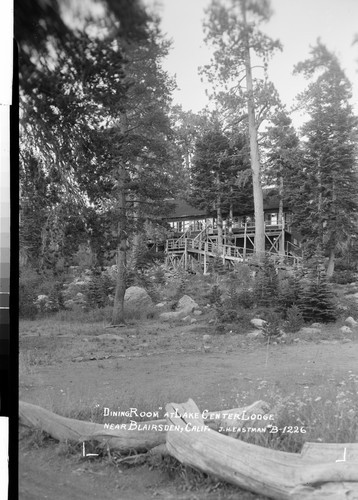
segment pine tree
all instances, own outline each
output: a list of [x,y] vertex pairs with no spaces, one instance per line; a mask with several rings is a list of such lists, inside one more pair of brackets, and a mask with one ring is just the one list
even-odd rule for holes
[[[265,243],[263,197],[261,178],[262,173],[258,141],[258,127],[272,101],[273,91],[273,86],[268,84],[266,71],[263,78],[258,82],[253,76],[251,59],[253,54],[262,60],[265,71],[269,58],[276,48],[280,48],[279,42],[271,39],[260,30],[260,25],[269,20],[271,13],[269,0],[232,0],[226,4],[217,0],[213,0],[207,12],[207,20],[204,25],[207,35],[205,40],[213,46],[214,54],[211,63],[202,69],[208,80],[214,87],[214,94],[219,94],[229,105],[229,111],[234,117],[233,121],[237,125],[244,120],[247,124],[250,147],[251,170],[254,202],[255,222],[255,249],[258,259],[263,259],[265,252]],[[218,83],[221,89],[218,93],[214,86]],[[246,88],[241,85],[244,79]]]
[[218,248],[220,253],[223,235],[223,218],[232,211],[231,207],[238,208],[243,211],[251,211],[253,205],[250,175],[247,175],[249,162],[247,144],[243,135],[232,138],[224,133],[219,123],[215,119],[214,123],[210,123],[196,142],[194,155],[191,170],[191,187],[189,200],[193,205],[206,210],[208,214],[215,215],[217,219],[218,235]]
[[327,323],[336,321],[336,310],[334,302],[334,296],[326,275],[322,254],[319,254],[312,258],[309,264],[310,265],[300,297],[298,301],[298,306],[306,322],[320,322]]
[[[328,256],[327,275],[332,277],[336,253],[344,246],[352,234],[356,234],[358,229],[358,203],[357,194],[358,176],[356,151],[357,139],[357,119],[354,115],[350,102],[351,94],[351,85],[344,73],[336,56],[328,51],[324,45],[318,42],[311,52],[311,58],[297,65],[296,71],[305,75],[311,82],[307,90],[300,97],[300,103],[310,117],[308,122],[302,127],[304,156],[299,169],[292,173],[289,189],[292,206],[294,210],[294,222],[301,234],[309,253],[314,254],[318,247]],[[318,72],[319,76],[313,80]]]
[[[43,9],[35,10],[35,21],[47,26],[40,44],[35,44],[24,35],[20,52],[21,152],[21,179],[28,168],[27,157],[36,157],[38,169],[34,173],[34,182],[39,171],[46,174],[46,194],[47,210],[60,206],[72,206],[77,214],[83,218],[90,212],[89,205],[96,211],[96,216],[106,214],[105,232],[114,232],[118,271],[118,279],[112,321],[116,324],[124,320],[124,296],[126,285],[126,256],[131,235],[143,228],[145,219],[166,212],[163,199],[171,196],[175,187],[175,179],[180,169],[180,158],[173,140],[169,113],[174,82],[161,67],[160,61],[167,53],[170,44],[159,34],[158,21],[150,18],[138,0],[109,0],[102,3],[105,9],[103,18],[79,19],[75,29],[66,28],[52,34],[47,23],[61,21],[58,9],[55,16],[42,18]],[[26,10],[29,6],[27,1],[19,10]]]
[[279,281],[275,266],[268,255],[266,254],[263,262],[255,277],[254,285],[253,289],[253,293],[255,301],[258,306],[269,307],[277,304],[277,301],[279,289]]

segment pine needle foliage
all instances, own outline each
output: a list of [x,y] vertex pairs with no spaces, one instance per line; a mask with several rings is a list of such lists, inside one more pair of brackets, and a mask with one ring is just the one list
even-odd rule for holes
[[279,281],[277,273],[274,265],[272,261],[268,255],[266,255],[260,268],[255,278],[253,290],[254,299],[257,306],[269,307],[277,304],[277,299],[279,291]]
[[337,317],[336,307],[334,301],[334,296],[329,284],[322,260],[319,256],[313,259],[313,264],[309,270],[306,279],[306,285],[302,290],[298,305],[306,322],[319,322],[326,323],[335,321]]

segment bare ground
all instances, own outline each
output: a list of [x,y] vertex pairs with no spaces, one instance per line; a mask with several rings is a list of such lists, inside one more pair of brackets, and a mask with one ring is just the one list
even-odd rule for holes
[[[63,414],[72,415],[80,408],[92,408],[96,416],[105,407],[127,409],[134,406],[140,411],[161,411],[169,401],[182,402],[192,397],[201,410],[207,409],[214,410],[249,404],[258,399],[268,399],[276,389],[283,395],[301,391],[303,387],[317,388],[317,392],[328,384],[335,385],[351,371],[358,372],[358,333],[353,331],[352,342],[343,343],[337,326],[332,326],[315,341],[293,343],[289,345],[267,345],[258,341],[248,341],[245,336],[235,331],[222,335],[213,335],[210,340],[203,340],[203,335],[212,332],[204,316],[194,325],[175,324],[167,325],[152,321],[116,329],[103,329],[103,325],[84,325],[81,331],[66,324],[47,322],[26,322],[21,326],[20,343],[20,399],[45,407]],[[89,462],[78,454],[63,456],[61,445],[53,443],[37,448],[24,439],[20,441],[20,498],[26,500],[51,498],[52,500],[101,498],[134,499],[203,499],[260,498],[231,488],[216,489],[215,481],[194,491],[189,490],[185,477],[171,476],[166,469],[145,464],[134,467],[112,466],[106,461]],[[120,336],[121,340],[97,339],[103,333]],[[263,381],[268,382],[266,386],[258,385]]]

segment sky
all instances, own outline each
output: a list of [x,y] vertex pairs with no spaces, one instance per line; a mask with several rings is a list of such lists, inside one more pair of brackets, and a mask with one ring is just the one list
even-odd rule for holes
[[[358,35],[358,0],[271,0],[271,6],[274,12],[269,22],[261,26],[263,30],[272,37],[280,40],[284,51],[276,53],[269,65],[269,76],[278,90],[282,101],[289,109],[293,104],[295,96],[305,88],[307,83],[302,76],[292,76],[294,65],[309,57],[310,46],[314,45],[318,38],[332,51],[337,55],[346,74],[353,85],[353,91],[355,110],[358,114],[358,43],[352,45],[355,35]],[[177,83],[180,89],[173,94],[175,102],[181,104],[185,110],[200,111],[207,103],[205,92],[205,83],[201,83],[197,67],[209,62],[211,53],[204,43],[202,23],[205,16],[204,10],[210,5],[210,0],[156,0],[155,4],[161,19],[161,29],[173,43],[172,49],[162,66],[171,74],[176,74]],[[153,5],[154,0],[146,0],[146,4]],[[295,120],[300,121],[299,115]]]

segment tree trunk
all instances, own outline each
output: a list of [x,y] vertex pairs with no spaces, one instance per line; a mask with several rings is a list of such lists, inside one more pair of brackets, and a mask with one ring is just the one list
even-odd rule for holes
[[[263,195],[261,181],[261,172],[256,125],[252,75],[251,64],[250,48],[248,36],[246,34],[245,49],[245,65],[246,75],[247,97],[248,120],[249,128],[250,150],[251,165],[253,185],[254,208],[255,214],[255,254],[260,261],[264,258],[265,250],[264,216],[263,203]],[[241,3],[242,13],[245,27],[247,26],[245,1]]]
[[[117,255],[117,278],[112,319],[112,325],[122,324],[125,322],[124,317],[124,300],[126,288],[127,262],[126,264],[127,256],[126,207],[126,197],[125,186],[126,172],[124,163],[120,159],[118,167],[118,201],[119,219],[117,229],[118,238]],[[120,124],[122,134],[126,134],[128,126],[126,114],[122,112]]]
[[280,172],[279,177],[279,203],[278,224],[282,227],[281,231],[281,235],[279,241],[279,253],[284,256],[285,250],[285,235],[284,228],[283,224],[284,224],[283,202],[283,196],[284,182],[282,174]]
[[[232,238],[233,232],[233,205],[232,201],[230,201],[229,212],[228,229],[229,237]],[[231,187],[231,196],[233,196],[233,191]]]
[[139,254],[141,250],[142,238],[142,234],[139,230],[139,221],[141,216],[140,209],[140,204],[138,200],[133,200],[133,212],[135,224],[134,232],[132,240],[131,256],[130,263],[131,268],[134,269],[136,268]]
[[223,245],[223,221],[222,216],[221,201],[220,197],[218,197],[217,202],[217,228],[218,234],[217,239],[218,237],[218,243],[217,243],[220,254],[222,253]]
[[333,276],[335,264],[335,252],[334,248],[331,248],[329,256],[329,260],[328,262],[326,274],[329,278]]

